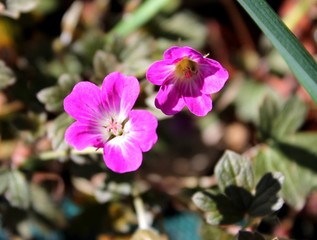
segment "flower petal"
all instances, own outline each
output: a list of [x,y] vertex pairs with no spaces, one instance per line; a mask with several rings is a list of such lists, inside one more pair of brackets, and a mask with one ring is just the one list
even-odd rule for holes
[[175,66],[168,61],[164,60],[160,60],[153,63],[149,68],[146,73],[146,78],[152,83],[156,85],[162,85],[163,83],[167,78],[169,76],[173,75],[173,73]]
[[68,127],[65,133],[65,141],[70,145],[74,147],[78,150],[81,150],[87,147],[92,146],[98,148],[102,148],[103,146],[103,142],[102,135],[101,131],[98,130],[98,127],[96,127],[78,122],[74,122],[73,124]]
[[142,151],[144,152],[149,151],[152,147],[157,141],[158,138],[156,133],[156,129],[158,125],[158,121],[157,120],[150,112],[143,110],[132,110],[129,115],[129,120],[131,120],[126,123],[126,127],[129,133],[129,138],[137,144],[138,144]]
[[118,173],[122,173],[129,172],[137,170],[140,166],[142,162],[142,154],[141,150],[139,146],[123,136],[119,137],[115,137],[104,145],[104,160],[107,167],[113,171]]
[[229,75],[226,69],[222,67],[220,63],[211,59],[206,58],[204,62],[205,63],[203,63],[199,65],[200,69],[200,74],[204,79],[204,85],[201,91],[206,94],[209,94],[217,92],[222,89],[229,76]]
[[208,95],[200,95],[202,96],[194,97],[195,98],[189,97],[184,97],[185,102],[187,106],[190,111],[191,112],[197,116],[203,116],[207,115],[208,112],[212,110],[212,101],[210,96]]
[[102,92],[101,94],[104,106],[104,107],[110,115],[117,116],[117,120],[119,117],[119,121],[123,121],[127,117],[129,112],[132,108],[139,94],[140,90],[139,82],[135,77],[131,76],[126,76],[118,72],[113,72],[106,76],[103,82],[102,87]]
[[181,111],[185,105],[184,101],[181,95],[179,88],[178,84],[177,86],[173,81],[169,81],[164,84],[160,88],[155,100],[155,104],[157,108],[161,109],[166,115],[172,115],[177,113]]
[[187,46],[183,47],[173,46],[165,51],[164,54],[164,59],[173,60],[182,59],[180,58],[186,57],[190,58],[190,59],[195,61],[200,59],[203,58],[202,54],[192,48],[191,48]]
[[72,91],[64,100],[64,107],[65,111],[75,119],[83,123],[88,123],[97,119],[100,114],[100,109],[102,106],[100,97],[101,93],[100,88],[94,84],[90,82],[78,82],[74,87]]

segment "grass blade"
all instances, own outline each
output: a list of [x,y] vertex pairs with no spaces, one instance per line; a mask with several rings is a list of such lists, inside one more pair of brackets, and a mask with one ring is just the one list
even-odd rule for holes
[[315,103],[317,103],[317,65],[315,61],[312,57],[294,35],[285,25],[278,16],[267,3],[265,0],[237,0],[252,18],[285,60],[300,83],[311,96]]

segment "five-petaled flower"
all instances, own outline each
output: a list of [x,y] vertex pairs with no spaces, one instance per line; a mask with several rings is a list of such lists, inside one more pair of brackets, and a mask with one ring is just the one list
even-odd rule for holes
[[184,107],[186,105],[191,112],[198,116],[205,116],[212,108],[212,100],[210,94],[217,92],[222,89],[228,77],[228,73],[225,68],[223,68],[219,62],[205,57],[195,50],[189,47],[179,47],[175,46],[166,50],[164,54],[164,60],[160,60],[153,63],[148,70],[146,74],[147,79],[153,84],[161,86],[155,100],[156,107],[160,109],[167,115],[172,115],[181,111]]
[[90,82],[81,82],[75,85],[72,91],[64,100],[64,110],[77,121],[66,129],[65,138],[66,142],[77,149],[81,150],[89,146],[99,148],[103,148],[103,153],[105,164],[112,170],[119,173],[129,172],[138,169],[142,162],[142,153],[150,150],[157,140],[156,127],[157,129],[157,119],[149,112],[145,110],[132,110],[133,105],[138,97],[140,89],[138,81],[135,77],[130,76],[126,76],[118,72],[114,72],[105,77],[101,88]]

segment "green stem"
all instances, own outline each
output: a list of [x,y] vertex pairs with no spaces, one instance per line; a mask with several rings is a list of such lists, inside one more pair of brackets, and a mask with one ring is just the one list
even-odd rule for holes
[[49,151],[41,153],[37,156],[39,159],[44,160],[49,160],[58,158],[62,157],[66,157],[70,155],[79,155],[96,154],[94,153],[102,154],[102,150],[101,149],[97,150],[96,148],[87,148],[81,151],[80,151],[73,149],[69,151]]
[[128,35],[136,30],[140,27],[142,26],[150,20],[159,12],[169,3],[169,0],[146,0],[142,5],[128,16],[125,16],[106,36],[106,42],[110,35],[110,37],[114,35],[118,35],[124,37],[128,36]]

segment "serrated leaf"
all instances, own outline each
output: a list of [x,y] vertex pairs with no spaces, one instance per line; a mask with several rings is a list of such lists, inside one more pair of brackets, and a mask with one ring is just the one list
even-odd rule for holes
[[203,192],[202,191],[198,192],[197,192],[193,195],[192,200],[198,208],[199,207],[201,210],[206,211],[211,211],[216,208],[215,202],[211,200],[211,198],[205,193],[207,192],[211,195],[215,195],[220,193],[218,191],[214,191],[210,189]]
[[229,198],[235,207],[236,208],[244,212],[247,212],[254,197],[253,196],[251,193],[242,187],[238,187],[233,185],[226,187],[225,191],[225,195]]
[[0,90],[1,90],[15,83],[16,79],[14,75],[14,74],[10,68],[5,65],[4,61],[0,60]]
[[48,136],[52,143],[52,148],[55,150],[65,150],[69,147],[68,146],[65,141],[64,136],[67,127],[71,125],[74,121],[68,114],[64,113],[62,113],[55,119],[54,120],[48,128]]
[[206,221],[210,224],[213,225],[226,224],[230,224],[235,223],[243,219],[244,215],[244,211],[240,209],[235,207],[235,204],[226,196],[216,191],[208,190],[204,191],[198,192],[193,196],[193,201],[199,208],[205,212]]
[[61,75],[56,86],[53,86],[43,89],[39,92],[38,92],[37,96],[38,100],[44,104],[45,104],[45,108],[49,111],[54,112],[59,112],[63,111],[63,103],[64,99],[71,91],[74,85],[78,82],[79,82],[79,78],[77,77],[73,77],[67,74],[62,74],[64,75]]
[[34,184],[30,184],[30,195],[33,209],[48,220],[61,226],[65,224],[65,220],[63,215],[59,208],[58,208],[53,204],[52,200],[48,194],[43,188],[39,186]]
[[281,193],[284,200],[293,207],[298,210],[302,209],[306,201],[306,198],[313,188],[317,186],[317,176],[315,172],[308,168],[303,167],[296,162],[290,159],[279,149],[271,147],[267,147],[260,150],[255,158],[255,172],[257,176],[261,176],[267,172],[272,172],[276,171],[280,172],[284,175],[285,179],[283,184]]
[[278,172],[268,173],[263,176],[258,183],[256,187],[256,193],[248,212],[253,217],[264,216],[270,214],[275,211],[279,210],[282,206],[284,202],[283,199],[278,196],[278,192],[281,190],[283,181],[284,181],[284,176]]
[[27,182],[24,176],[21,172],[17,170],[13,170],[8,173],[8,187],[6,191],[5,196],[12,206],[19,208],[26,209],[29,207],[30,203],[29,187]]
[[225,188],[232,185],[245,188],[247,190],[252,191],[254,187],[254,175],[252,167],[250,160],[232,151],[227,150],[223,155],[217,164],[215,168],[215,176],[217,180],[220,189],[224,192]]
[[298,97],[294,96],[287,101],[281,111],[276,117],[273,124],[272,132],[276,138],[280,138],[295,133],[298,129],[303,123],[305,119],[307,111],[307,108],[305,104]]

